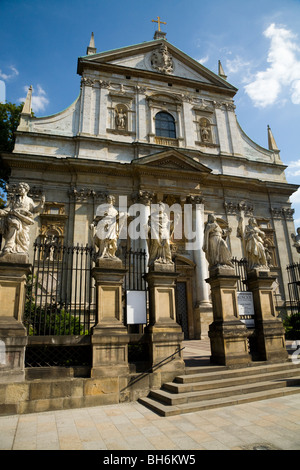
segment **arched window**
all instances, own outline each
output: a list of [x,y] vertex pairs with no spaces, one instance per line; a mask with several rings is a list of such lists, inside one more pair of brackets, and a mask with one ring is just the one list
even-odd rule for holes
[[161,111],[163,112],[158,112],[155,117],[155,132],[156,136],[171,138],[176,138],[175,120],[171,114]]

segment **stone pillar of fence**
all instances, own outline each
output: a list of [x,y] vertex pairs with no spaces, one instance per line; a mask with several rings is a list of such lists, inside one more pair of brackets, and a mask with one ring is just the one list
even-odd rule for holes
[[129,336],[126,328],[123,323],[123,307],[122,290],[123,282],[126,271],[123,266],[121,260],[103,259],[98,259],[95,268],[93,268],[92,273],[96,283],[97,313],[96,325],[93,329],[91,338],[92,342],[93,358],[91,376],[96,377],[106,376],[113,377],[121,376],[127,374],[129,369],[128,364],[128,350]]
[[239,277],[235,275],[234,269],[220,266],[210,270],[210,276],[207,280],[211,287],[212,302],[213,308],[213,322],[209,327],[209,335],[211,346],[211,362],[216,364],[233,366],[243,364],[247,364],[251,362],[251,357],[248,350],[248,342],[249,332],[246,327],[239,318],[237,296],[237,282]]
[[281,320],[276,315],[275,302],[274,298],[273,285],[275,277],[271,275],[269,270],[257,268],[249,270],[247,274],[247,282],[249,291],[253,293],[253,298],[255,314],[255,332],[254,336],[255,346],[254,350],[255,354],[254,359],[275,362],[285,361],[288,357],[285,341],[285,331]]
[[183,359],[182,348],[183,334],[181,326],[176,321],[175,291],[177,275],[173,264],[154,263],[154,266],[149,267],[149,271],[145,277],[148,284],[149,294],[149,324],[145,329],[145,333],[148,340],[150,356],[150,364],[153,372],[158,371],[164,375],[164,380],[171,380],[179,373],[183,372],[185,367]]
[[31,270],[31,266],[28,262],[28,258],[26,254],[9,253],[1,255],[0,260],[0,382],[10,382],[23,381],[25,378],[25,350],[27,342],[27,334],[26,329],[23,323],[23,319],[25,304],[25,293],[26,279]]

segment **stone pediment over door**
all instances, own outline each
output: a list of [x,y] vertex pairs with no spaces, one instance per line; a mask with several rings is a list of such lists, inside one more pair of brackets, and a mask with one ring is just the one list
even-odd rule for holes
[[203,178],[212,172],[212,170],[198,161],[183,153],[173,149],[157,153],[137,159],[133,160],[131,164],[138,170],[145,172],[154,172],[158,174],[162,171],[162,173],[179,177],[182,176],[199,178]]

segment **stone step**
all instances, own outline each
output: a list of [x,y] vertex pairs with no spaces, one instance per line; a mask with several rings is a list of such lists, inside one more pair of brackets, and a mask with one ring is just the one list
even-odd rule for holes
[[164,389],[172,393],[179,394],[189,392],[193,392],[205,390],[222,388],[240,385],[240,386],[251,383],[274,380],[278,380],[290,377],[300,377],[300,368],[298,367],[285,370],[276,370],[263,373],[258,373],[249,375],[243,374],[231,377],[229,373],[227,378],[214,378],[214,380],[206,380],[202,381],[202,377],[200,373],[198,376],[198,382],[177,383],[178,382],[168,382],[163,385],[163,389]]
[[222,407],[235,405],[268,399],[275,398],[292,394],[300,393],[300,386],[292,386],[290,387],[283,387],[275,389],[256,392],[232,396],[199,401],[174,405],[169,405],[160,402],[150,397],[140,398],[139,402],[156,413],[162,416],[170,416],[217,408]]
[[285,362],[283,363],[279,363],[267,364],[265,363],[253,366],[240,368],[226,368],[215,370],[210,368],[208,371],[206,367],[203,367],[203,370],[193,374],[187,373],[184,375],[180,375],[175,378],[175,383],[186,383],[199,382],[199,378],[201,378],[201,381],[207,381],[225,379],[231,377],[239,377],[246,374],[246,375],[251,376],[249,375],[264,374],[273,371],[284,371],[290,369],[296,369],[300,366],[291,362]]
[[299,376],[289,379],[274,381],[265,381],[242,385],[230,386],[216,389],[212,389],[200,391],[191,391],[178,394],[174,394],[164,390],[150,391],[150,397],[169,405],[174,405],[203,400],[210,400],[243,394],[251,394],[251,393],[269,390],[273,390],[277,388],[287,387],[291,383],[300,386],[300,373]]

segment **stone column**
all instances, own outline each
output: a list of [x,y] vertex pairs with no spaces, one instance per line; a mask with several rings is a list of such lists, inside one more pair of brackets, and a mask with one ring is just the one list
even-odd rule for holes
[[211,344],[211,362],[217,364],[233,366],[243,364],[247,364],[251,362],[251,357],[248,351],[248,340],[249,332],[246,327],[239,319],[237,297],[237,284],[238,276],[235,275],[234,268],[220,266],[210,270],[210,276],[207,280],[211,287],[214,321],[209,327],[209,336]]
[[123,323],[123,313],[122,290],[123,281],[126,271],[123,267],[121,260],[103,259],[97,259],[96,267],[92,269],[92,274],[96,281],[97,303],[97,321],[96,325],[93,329],[92,338],[93,360],[91,376],[96,377],[106,376],[112,377],[123,376],[127,374],[129,370],[128,365],[128,347],[129,337],[127,333],[127,329]]
[[1,255],[0,262],[0,382],[19,382],[25,380],[25,350],[27,343],[27,334],[26,329],[23,323],[23,319],[25,304],[25,288],[27,275],[31,272],[31,266],[28,262],[28,256],[25,254],[12,254],[9,253]]
[[[196,237],[194,242],[191,243],[191,247],[195,264],[196,264],[195,273],[195,290],[196,294],[195,305],[195,332],[197,338],[207,338],[209,325],[212,321],[212,305],[209,298],[209,288],[205,280],[208,276],[208,265],[202,248],[203,246],[204,220],[204,204],[202,196],[189,196],[186,201],[193,206],[192,220],[187,222],[192,226],[192,221],[195,228]],[[188,217],[188,212],[184,214]]]
[[254,352],[254,359],[275,362],[284,361],[288,359],[288,355],[285,342],[285,332],[281,320],[275,317],[275,303],[273,289],[274,278],[267,269],[255,268],[247,272],[247,278],[248,290],[253,293],[253,298],[255,314],[255,328],[254,339],[255,343]]
[[175,376],[184,371],[184,363],[181,348],[182,348],[183,334],[181,327],[176,321],[175,287],[177,275],[175,272],[173,264],[165,264],[155,263],[149,269],[146,278],[149,290],[149,324],[144,331],[148,339],[150,354],[150,361],[153,372],[158,371],[164,373],[165,380],[172,380]]

